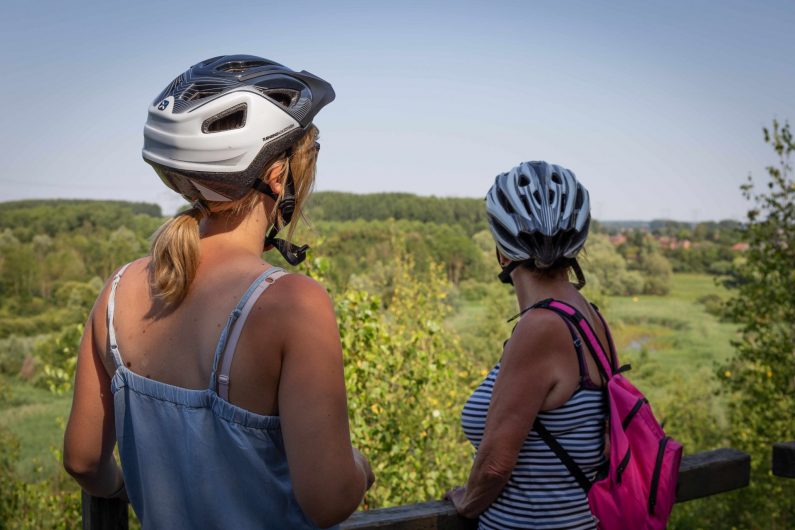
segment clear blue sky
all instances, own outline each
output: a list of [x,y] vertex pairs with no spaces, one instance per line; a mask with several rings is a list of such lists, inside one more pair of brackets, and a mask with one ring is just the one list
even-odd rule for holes
[[750,172],[762,180],[765,166],[774,161],[771,149],[763,144],[761,129],[774,118],[795,120],[795,2],[778,1],[558,2],[204,2],[109,2],[4,0],[0,6],[0,51],[2,113],[0,135],[0,200],[40,197],[109,198],[159,202],[170,213],[181,201],[162,185],[140,156],[147,105],[173,77],[201,59],[230,52],[259,55],[320,75],[334,84],[338,98],[315,119],[323,137],[317,189],[361,192],[406,191],[426,195],[482,197],[496,175],[527,159],[544,159],[572,168],[591,191],[594,216],[603,219],[647,219],[665,217],[686,220],[742,218],[748,206],[737,189]]

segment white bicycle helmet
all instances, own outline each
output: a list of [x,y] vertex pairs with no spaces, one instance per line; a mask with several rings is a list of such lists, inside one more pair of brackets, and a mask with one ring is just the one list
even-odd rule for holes
[[522,163],[508,172],[497,176],[486,197],[487,216],[491,231],[500,253],[512,261],[499,277],[510,284],[510,273],[518,264],[527,263],[538,269],[545,269],[558,265],[572,265],[577,275],[580,288],[586,282],[575,258],[584,245],[587,238],[590,221],[590,207],[588,191],[576,178],[573,172],[560,166],[540,161]]
[[329,83],[306,71],[296,72],[276,62],[250,55],[226,55],[205,60],[191,67],[172,81],[150,105],[144,131],[143,159],[152,165],[165,184],[184,196],[190,203],[198,200],[229,201],[241,198],[251,189],[269,162],[290,148],[305,132],[320,109],[333,100],[336,94]]
[[[181,194],[186,200],[201,207],[204,201],[232,201],[241,198],[253,188],[277,201],[284,225],[290,222],[295,206],[292,176],[288,175],[284,193],[279,198],[260,177],[269,163],[286,151],[304,135],[316,114],[336,96],[329,83],[306,71],[296,72],[278,63],[259,57],[247,55],[226,55],[205,60],[191,67],[172,81],[150,105],[144,131],[143,157],[155,170],[166,185]],[[299,247],[276,237],[279,228],[274,223],[265,238],[265,247],[275,246],[290,264],[296,265],[306,258],[307,245]]]

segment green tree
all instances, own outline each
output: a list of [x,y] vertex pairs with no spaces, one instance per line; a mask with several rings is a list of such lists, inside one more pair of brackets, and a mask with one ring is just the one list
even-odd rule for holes
[[645,255],[641,258],[640,267],[645,276],[645,280],[643,290],[645,294],[663,295],[667,294],[670,290],[672,275],[672,267],[668,260],[662,255],[656,251]]
[[764,141],[771,145],[778,156],[778,164],[767,168],[769,179],[762,191],[758,193],[751,176],[742,188],[743,195],[755,205],[748,213],[748,221],[741,234],[749,246],[745,262],[736,264],[731,284],[736,285],[736,296],[728,303],[728,312],[741,326],[740,338],[734,341],[735,355],[718,373],[730,400],[730,435],[732,444],[752,454],[752,476],[750,490],[741,503],[733,508],[738,526],[746,528],[795,528],[795,482],[771,477],[771,445],[775,442],[795,440],[795,302],[795,187],[790,160],[795,147],[790,126],[773,121],[772,129],[764,128]]

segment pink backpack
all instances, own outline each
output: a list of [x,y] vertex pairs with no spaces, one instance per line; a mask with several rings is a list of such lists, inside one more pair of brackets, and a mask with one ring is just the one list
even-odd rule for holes
[[571,457],[537,419],[533,428],[562,461],[587,494],[591,511],[596,518],[600,529],[665,529],[675,499],[678,474],[683,448],[679,442],[667,436],[654,416],[647,400],[622,374],[629,366],[619,368],[612,338],[605,322],[594,305],[608,337],[611,358],[608,358],[593,329],[581,313],[569,305],[550,298],[532,306],[551,310],[563,317],[575,339],[575,347],[580,348],[580,343],[573,331],[573,327],[579,331],[606,381],[606,400],[609,412],[609,459],[605,470],[592,483]]

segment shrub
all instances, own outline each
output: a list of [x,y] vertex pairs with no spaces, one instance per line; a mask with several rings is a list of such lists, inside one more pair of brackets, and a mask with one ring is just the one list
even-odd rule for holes
[[[403,254],[397,254],[392,265],[395,282],[390,305],[384,309],[380,298],[364,291],[349,289],[334,296],[345,360],[345,375],[349,404],[352,440],[369,458],[378,481],[365,497],[365,506],[370,508],[419,502],[441,497],[446,489],[465,480],[469,469],[471,449],[461,434],[458,413],[471,387],[472,378],[468,360],[455,336],[444,329],[443,322],[450,309],[445,302],[448,283],[440,266],[432,265],[428,280],[420,282],[413,275],[414,264]],[[316,277],[323,273],[323,262],[308,265],[308,272]]]
[[756,204],[748,213],[748,223],[742,230],[742,239],[750,244],[745,261],[736,264],[729,284],[736,287],[736,295],[728,302],[728,315],[740,325],[741,337],[733,342],[736,352],[732,359],[718,370],[718,375],[730,403],[730,437],[733,445],[750,453],[752,457],[752,475],[751,484],[741,503],[733,507],[733,519],[739,526],[758,528],[795,528],[795,482],[771,476],[771,443],[795,440],[795,363],[792,358],[795,347],[795,274],[792,267],[795,262],[795,189],[790,158],[795,149],[795,143],[789,124],[782,126],[774,120],[772,129],[764,129],[765,141],[772,145],[779,158],[778,166],[767,167],[769,178],[764,192],[755,195],[752,178],[743,187],[744,196]]

